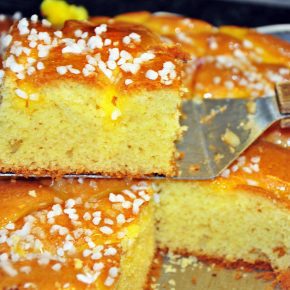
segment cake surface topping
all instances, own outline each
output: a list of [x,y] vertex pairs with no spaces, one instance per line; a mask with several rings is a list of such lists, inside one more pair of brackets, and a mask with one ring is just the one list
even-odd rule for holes
[[91,20],[96,23],[113,21],[115,23],[121,23],[125,22],[142,24],[160,35],[165,42],[173,44],[179,43],[183,50],[190,54],[192,60],[188,62],[186,77],[187,86],[189,90],[188,97],[215,98],[240,98],[256,97],[272,95],[274,92],[274,83],[277,82],[290,79],[290,45],[288,42],[271,35],[262,34],[253,29],[244,28],[233,26],[222,26],[217,28],[203,21],[168,13],[132,12],[119,15],[112,19],[101,17],[93,17]]
[[37,15],[33,15],[30,20],[23,18],[14,25],[10,34],[6,35],[4,42],[8,46],[6,55],[3,63],[4,71],[15,76],[18,86],[15,92],[19,98],[37,101],[39,96],[33,93],[33,88],[51,81],[66,79],[104,87],[110,85],[125,87],[127,90],[135,87],[146,86],[150,89],[165,87],[177,86],[180,82],[181,54],[176,47],[163,44],[158,37],[142,26],[127,24],[116,24],[104,23],[96,26],[88,22],[72,21],[67,21],[62,30],[55,30],[47,20],[38,21]]
[[[54,285],[59,288],[84,287],[110,287],[118,280],[120,272],[120,261],[123,250],[124,242],[130,244],[138,232],[138,228],[135,221],[144,207],[149,202],[151,193],[148,185],[144,182],[127,183],[123,181],[61,181],[49,187],[38,182],[30,183],[18,181],[9,185],[10,181],[1,181],[0,188],[2,197],[6,202],[0,217],[0,287],[11,287],[17,284],[20,288],[40,287],[44,283],[43,290],[48,285]],[[52,280],[52,282],[44,282],[46,280]],[[14,210],[18,206],[19,210]]]

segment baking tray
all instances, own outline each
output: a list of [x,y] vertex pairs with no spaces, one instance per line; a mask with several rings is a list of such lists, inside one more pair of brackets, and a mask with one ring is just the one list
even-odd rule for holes
[[[271,289],[272,283],[274,281],[268,281],[259,278],[264,273],[260,271],[242,271],[239,269],[227,269],[217,266],[213,267],[211,263],[204,263],[200,262],[194,257],[188,258],[176,255],[169,254],[169,255],[164,254],[161,258],[159,256],[159,267],[160,265],[159,274],[155,276],[151,276],[152,281],[150,289],[157,290],[241,290],[260,290]],[[274,35],[290,42],[290,24],[284,24],[280,25],[274,25],[258,27],[256,30],[262,33]],[[274,289],[278,290],[279,286]]]

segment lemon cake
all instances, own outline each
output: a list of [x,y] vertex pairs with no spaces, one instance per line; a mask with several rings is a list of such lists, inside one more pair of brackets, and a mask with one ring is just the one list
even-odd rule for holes
[[[152,209],[150,203],[140,210],[140,216],[129,224],[128,235],[121,242],[122,254],[119,259],[119,275],[112,287],[119,289],[132,289],[127,285],[138,285],[133,289],[142,289],[153,251],[153,223],[156,228],[155,239],[159,248],[186,254],[193,254],[201,258],[228,265],[250,265],[256,268],[272,269],[279,274],[283,274],[283,286],[289,282],[290,254],[290,181],[288,165],[290,161],[289,146],[290,132],[275,126],[266,133],[229,168],[223,172],[222,176],[212,181],[161,181],[156,184],[155,203],[154,209],[155,221],[151,219]],[[204,98],[237,97],[261,97],[274,93],[274,82],[290,79],[289,44],[272,37],[260,34],[255,31],[236,27],[226,27],[216,28],[205,22],[167,14],[151,14],[144,11],[117,16],[114,20],[104,17],[95,17],[90,20],[98,27],[105,24],[109,27],[128,27],[128,21],[131,25],[142,24],[158,34],[171,45],[180,44],[185,52],[192,56],[186,67],[187,72],[183,77],[187,85],[187,97]],[[35,200],[47,194],[40,194],[42,190],[57,195],[57,199],[51,196],[51,203],[42,200],[33,203],[27,202],[23,203],[20,192],[10,204],[11,195],[2,202],[4,226],[3,236],[4,252],[3,277],[13,285],[20,282],[25,273],[20,271],[22,264],[27,262],[33,271],[34,264],[36,276],[43,271],[38,260],[24,261],[20,259],[22,253],[31,249],[20,248],[19,257],[12,250],[15,242],[18,250],[19,239],[7,236],[10,230],[12,234],[32,218],[24,220],[24,216],[33,216],[38,222],[38,217],[42,215],[42,211],[51,212],[52,206],[62,201],[62,208],[66,208],[67,199],[75,200],[77,211],[87,204],[79,204],[78,196],[87,201],[95,194],[90,193],[87,199],[82,196],[92,189],[83,192],[82,187],[93,188],[98,185],[98,194],[106,199],[113,192],[113,200],[122,198],[115,193],[128,186],[124,181],[88,181],[83,184],[63,182],[57,183],[52,187],[48,187],[42,182],[23,182],[19,185],[3,183],[5,190],[15,192],[11,186],[18,188],[25,187],[25,198]],[[46,274],[51,276],[48,287],[71,287],[105,287],[106,272],[99,274],[98,278],[89,286],[79,281],[76,275],[82,274],[93,279],[92,272],[78,273],[78,265],[90,266],[90,260],[73,256],[66,259],[68,264],[62,265],[60,260],[47,264],[55,269],[45,268]],[[140,232],[144,225],[149,230],[145,242],[140,243],[141,247],[127,258],[124,245],[127,238],[140,235],[142,242],[144,237]],[[67,269],[72,282],[62,280],[57,284],[53,284],[64,276],[64,272],[56,272],[60,266],[54,264],[60,264],[62,270]],[[135,277],[125,274],[133,271],[135,263],[146,270]],[[27,110],[32,114],[36,104],[27,99]],[[47,228],[55,225],[45,220]],[[116,106],[122,113],[117,122],[124,115],[122,108]],[[138,189],[143,191],[145,186],[142,182]],[[140,251],[147,251],[147,241],[151,254]],[[111,109],[106,107],[105,113],[111,113]],[[23,146],[16,143],[16,151]],[[114,240],[104,243],[112,246]],[[140,231],[135,230],[135,224],[139,225]],[[49,246],[49,251],[55,251],[54,247]],[[150,211],[148,221],[146,210]],[[66,25],[76,25],[72,21]],[[109,127],[117,123],[107,123]],[[61,277],[53,276],[62,273]],[[20,108],[17,102],[15,108]],[[133,279],[139,279],[139,284]],[[113,188],[117,184],[118,190]],[[43,83],[45,78],[40,78]],[[125,191],[121,195],[129,193]],[[15,276],[9,276],[14,272]]]
[[150,201],[152,190],[145,182],[130,182],[111,180],[88,180],[70,181],[60,180],[51,185],[49,181],[20,181],[0,180],[0,198],[1,202],[0,221],[0,289],[115,289],[134,290],[143,289],[154,253],[154,227],[152,205]]
[[175,174],[175,142],[181,134],[181,128],[179,124],[179,108],[182,94],[181,77],[185,54],[180,52],[176,46],[163,44],[157,36],[142,26],[127,24],[105,24],[94,25],[88,22],[74,21],[67,21],[62,30],[54,30],[46,19],[39,23],[35,14],[30,20],[24,18],[14,24],[7,40],[10,44],[4,57],[3,66],[2,102],[0,108],[0,128],[2,135],[0,142],[0,171],[5,172],[13,171],[17,173],[38,175],[51,174],[60,175],[68,173],[100,173],[118,177],[126,175],[137,176],[156,173],[170,176]]

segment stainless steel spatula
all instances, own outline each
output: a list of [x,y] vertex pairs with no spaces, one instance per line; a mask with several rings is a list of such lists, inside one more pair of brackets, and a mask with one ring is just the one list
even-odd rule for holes
[[[290,127],[290,82],[284,82],[276,85],[276,96],[260,98],[254,100],[240,99],[207,99],[200,101],[188,100],[183,103],[183,115],[182,124],[188,128],[184,135],[183,139],[177,144],[177,148],[182,157],[178,161],[179,174],[173,179],[188,180],[202,180],[211,179],[217,176],[226,168],[268,128],[277,121],[281,121],[282,127]],[[91,175],[73,175],[71,174],[64,177],[83,178],[111,178],[107,176]],[[158,179],[166,178],[161,176],[147,176],[143,178]],[[0,176],[13,177],[19,177],[15,174],[7,173]]]
[[275,122],[280,121],[281,127],[290,127],[290,82],[284,82],[276,85],[276,96],[260,98],[250,101],[246,99],[206,99],[199,103],[192,101],[188,101],[184,103],[183,107],[186,117],[183,122],[188,128],[183,140],[177,145],[179,150],[184,152],[184,158],[178,162],[181,172],[177,179],[200,180],[211,179],[217,176],[226,168],[266,130]]

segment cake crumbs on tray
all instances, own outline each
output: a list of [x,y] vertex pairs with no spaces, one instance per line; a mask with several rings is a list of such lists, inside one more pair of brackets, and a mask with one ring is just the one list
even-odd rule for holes
[[[185,254],[181,254],[170,251],[162,250],[159,249],[156,254],[153,264],[158,268],[158,275],[153,276],[151,271],[148,276],[148,287],[144,288],[147,290],[176,289],[184,289],[180,286],[186,281],[186,289],[192,289],[187,285],[192,285],[193,289],[204,289],[199,287],[202,285],[202,280],[198,280],[200,272],[201,273],[210,279],[218,279],[217,281],[224,279],[223,272],[219,272],[222,270],[230,274],[229,279],[238,287],[234,289],[240,289],[238,285],[243,285],[248,282],[239,282],[243,279],[255,279],[253,278],[264,280],[268,287],[274,285],[278,285],[277,278],[274,272],[262,270],[258,272],[252,267],[247,265],[239,265],[231,267],[204,257],[197,258],[197,257]],[[250,271],[251,275],[248,274]],[[268,288],[273,289],[277,288]]]
[[254,101],[250,100],[246,105],[247,111],[249,114],[255,114],[256,110],[256,103]]
[[211,122],[217,115],[226,111],[227,107],[227,105],[226,105],[219,107],[215,109],[211,109],[210,113],[208,115],[204,116],[200,119],[200,123],[202,124],[206,124]]
[[195,173],[200,170],[200,165],[198,164],[191,164],[188,169],[189,172],[194,174]]
[[240,145],[240,138],[231,130],[227,128],[225,132],[221,137],[221,140],[232,148],[235,148]]

